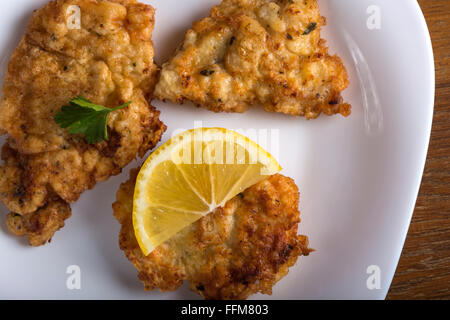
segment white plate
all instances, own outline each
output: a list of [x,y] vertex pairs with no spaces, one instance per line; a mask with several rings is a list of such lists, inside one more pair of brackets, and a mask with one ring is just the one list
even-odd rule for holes
[[[256,108],[244,114],[217,114],[188,105],[180,106],[155,102],[168,128],[163,140],[167,140],[175,130],[193,128],[195,121],[202,121],[203,126],[220,126],[232,129],[268,129],[269,136],[278,129],[280,145],[279,150],[269,143],[266,147],[278,156],[284,174],[293,177],[300,187],[302,220],[300,232],[309,236],[311,246],[317,250],[308,257],[302,257],[285,278],[274,287],[273,296],[255,295],[251,298],[298,299],[322,298],[329,299],[383,299],[388,291],[403,245],[414,207],[424,167],[432,120],[434,96],[434,64],[431,44],[426,24],[418,4],[413,0],[320,0],[322,13],[329,20],[324,32],[332,53],[337,53],[345,60],[352,83],[343,96],[354,106],[350,118],[322,116],[314,121],[263,112]],[[171,299],[198,298],[185,286],[174,293],[144,292],[135,270],[118,248],[119,225],[112,216],[111,204],[119,184],[127,179],[129,168],[138,166],[133,162],[122,174],[96,186],[94,190],[85,193],[73,207],[73,215],[64,229],[56,233],[51,244],[37,248],[27,247],[24,240],[10,235],[4,225],[6,209],[0,206],[0,298],[121,299]],[[149,1],[157,10],[154,38],[158,62],[169,56],[179,43],[192,21],[204,17],[216,0],[154,0]],[[0,23],[0,54],[5,58],[17,44],[32,10],[44,5],[46,0],[0,1]],[[66,286],[67,268],[70,264],[81,267],[81,290],[68,290]],[[380,288],[368,289],[368,266],[379,266]],[[380,10],[381,28],[372,30],[367,27],[367,21],[376,9]]]

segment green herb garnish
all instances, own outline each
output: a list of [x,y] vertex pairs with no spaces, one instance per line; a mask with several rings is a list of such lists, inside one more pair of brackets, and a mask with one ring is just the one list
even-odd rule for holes
[[317,25],[317,23],[315,22],[313,22],[309,24],[307,28],[303,33],[302,35],[307,35],[309,34],[316,29]]
[[54,116],[54,120],[61,128],[69,128],[69,132],[72,134],[84,134],[87,142],[91,144],[104,140],[108,140],[107,123],[107,118],[110,113],[123,108],[131,104],[131,101],[114,108],[109,108],[96,104],[81,95],[69,101],[69,105],[63,106],[60,111]]

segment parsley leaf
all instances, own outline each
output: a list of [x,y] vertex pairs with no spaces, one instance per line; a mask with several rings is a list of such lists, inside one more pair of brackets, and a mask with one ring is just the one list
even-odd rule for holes
[[110,113],[123,108],[131,104],[131,101],[114,108],[109,108],[96,104],[81,95],[69,101],[69,105],[63,106],[60,111],[54,117],[54,121],[62,128],[69,128],[69,132],[72,134],[84,134],[87,142],[91,144],[104,140],[108,140],[107,123],[107,118]]

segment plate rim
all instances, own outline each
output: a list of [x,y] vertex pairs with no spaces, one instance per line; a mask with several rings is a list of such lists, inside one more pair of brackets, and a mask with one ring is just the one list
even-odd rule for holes
[[428,158],[428,154],[431,138],[431,134],[434,117],[435,98],[436,86],[436,78],[434,53],[430,30],[427,23],[425,16],[421,7],[417,0],[413,1],[418,19],[425,34],[424,45],[425,45],[424,49],[427,53],[430,59],[427,61],[429,70],[429,74],[428,75],[431,80],[430,86],[431,86],[430,96],[428,98],[427,115],[429,119],[425,124],[426,129],[425,134],[427,143],[422,148],[422,154],[423,154],[420,167],[421,169],[416,179],[416,185],[414,191],[415,198],[410,204],[409,212],[407,218],[407,223],[405,228],[403,228],[401,238],[403,239],[397,251],[397,255],[394,259],[395,263],[395,267],[389,281],[389,286],[385,289],[384,298],[386,299],[391,287],[394,278],[396,274],[397,270],[411,224],[414,213],[416,208],[416,204],[419,196],[426,164]]

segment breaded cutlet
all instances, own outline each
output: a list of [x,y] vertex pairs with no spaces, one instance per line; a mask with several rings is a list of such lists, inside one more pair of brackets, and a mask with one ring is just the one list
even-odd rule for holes
[[184,41],[171,59],[163,65],[160,78],[155,90],[155,96],[160,99],[180,103],[190,101],[196,105],[217,112],[243,112],[253,105],[261,105],[266,111],[275,112],[315,119],[322,113],[328,115],[340,114],[347,117],[351,112],[351,106],[343,100],[341,93],[349,84],[346,68],[338,55],[329,55],[325,40],[320,37],[321,29],[326,23],[326,18],[322,17],[316,0],[223,0],[222,3],[212,8],[210,16],[194,23],[191,29],[187,31]]
[[293,180],[279,174],[274,175],[249,188],[226,203],[224,207],[220,207],[184,229],[158,247],[149,256],[144,256],[135,237],[132,220],[133,193],[138,170],[132,170],[129,181],[122,184],[117,194],[117,200],[113,205],[114,215],[122,226],[119,237],[119,244],[126,256],[138,271],[138,277],[143,282],[145,290],[152,290],[156,288],[162,291],[174,291],[186,280],[190,283],[190,289],[207,299],[245,299],[250,295],[258,292],[271,295],[273,286],[288,273],[290,267],[295,264],[299,256],[309,254],[308,237],[297,234],[300,220],[298,207],[299,203],[299,191]]
[[[30,245],[41,245],[50,240],[54,232],[64,225],[64,220],[70,216],[70,203],[76,201],[84,191],[93,188],[95,184],[117,174],[138,155],[142,157],[160,141],[165,126],[159,119],[159,112],[148,103],[152,97],[158,69],[153,60],[154,51],[151,39],[154,23],[154,9],[150,6],[131,0],[56,0],[33,12],[25,34],[13,53],[5,76],[0,105],[0,133],[9,135],[2,156],[4,162],[0,169],[0,199],[11,212],[6,222],[11,231],[18,235],[28,235]],[[88,145],[84,136],[71,134],[56,124],[53,117],[77,95],[83,95],[95,103],[108,107],[114,107],[132,100],[130,105],[109,115],[107,125],[110,140]],[[71,22],[77,7],[81,14],[79,27]],[[60,210],[65,214],[42,216],[50,210]]]

